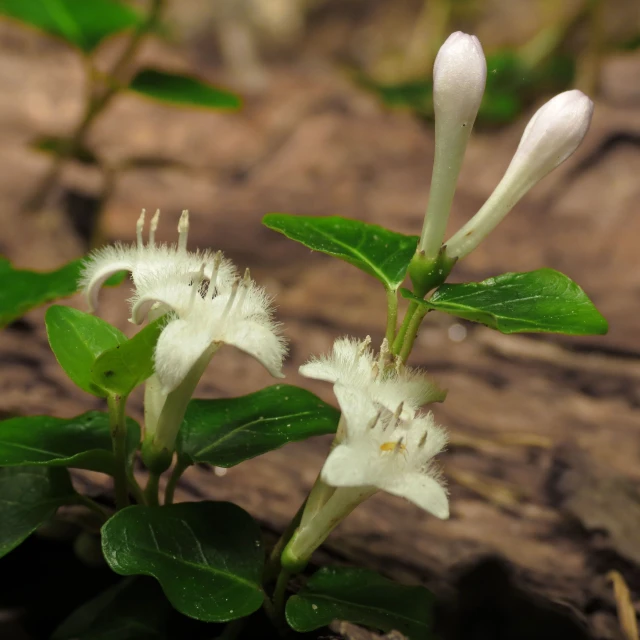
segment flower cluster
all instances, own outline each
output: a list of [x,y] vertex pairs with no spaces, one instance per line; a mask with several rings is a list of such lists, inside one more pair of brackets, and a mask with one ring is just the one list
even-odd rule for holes
[[155,375],[148,381],[145,399],[145,415],[146,437],[156,437],[158,448],[171,450],[188,401],[199,379],[211,358],[220,346],[229,344],[253,356],[275,377],[282,377],[281,367],[286,351],[285,343],[274,320],[271,300],[267,293],[251,279],[248,271],[239,279],[235,266],[219,252],[188,252],[187,245],[189,225],[188,212],[183,212],[178,226],[179,238],[176,245],[159,245],[154,241],[160,212],[152,218],[147,244],[143,239],[145,216],[144,210],[137,223],[137,243],[131,246],[117,245],[99,250],[91,254],[85,265],[81,283],[89,305],[95,309],[100,288],[111,275],[124,270],[131,272],[135,292],[131,302],[131,322],[138,324],[165,316],[166,322],[157,343],[155,354]]
[[[144,210],[137,223],[137,242],[130,246],[118,245],[94,252],[86,263],[81,282],[90,307],[96,307],[99,289],[113,273],[129,270],[136,290],[131,300],[131,322],[138,324],[164,317],[164,324],[155,348],[155,372],[147,382],[145,394],[145,440],[142,457],[156,475],[167,468],[171,460],[161,453],[173,454],[177,433],[196,385],[215,352],[226,343],[254,356],[274,377],[280,377],[286,349],[273,315],[271,299],[251,278],[248,271],[241,278],[233,264],[219,252],[188,252],[189,213],[183,212],[178,227],[179,237],[176,245],[157,245],[155,238],[160,213],[152,218],[147,243],[143,238],[145,219]],[[446,447],[446,433],[422,407],[443,400],[446,394],[422,371],[404,366],[421,319],[415,301],[405,317],[408,321],[400,335],[410,347],[392,353],[386,338],[377,353],[371,347],[371,339],[359,340],[346,337],[336,340],[329,355],[313,358],[299,369],[303,376],[332,383],[342,413],[333,446],[300,515],[297,528],[280,557],[285,569],[298,570],[338,523],[360,503],[380,490],[406,499],[439,518],[449,518],[448,496],[434,459]],[[408,272],[420,297],[445,280],[453,263],[473,250],[530,188],[573,153],[587,133],[594,105],[580,91],[567,91],[550,100],[531,119],[505,175],[479,212],[443,245],[443,241],[461,164],[484,92],[487,70],[482,47],[475,37],[458,32],[451,35],[439,52],[434,65],[434,104],[436,123],[436,145],[430,197],[420,243]]]

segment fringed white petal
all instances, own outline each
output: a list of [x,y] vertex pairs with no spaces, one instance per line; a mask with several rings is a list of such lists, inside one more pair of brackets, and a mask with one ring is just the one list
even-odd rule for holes
[[446,490],[437,479],[427,474],[415,472],[410,472],[399,476],[382,479],[378,487],[383,490],[394,495],[405,498],[428,512],[441,519],[447,519],[449,515],[449,503]]
[[348,385],[336,384],[334,387],[334,391],[344,418],[345,425],[345,429],[348,441],[350,441],[359,434],[367,434],[367,431],[378,415],[379,409],[368,395],[362,391]]
[[200,296],[197,292],[193,294],[187,276],[181,275],[161,281],[153,288],[147,288],[141,292],[137,292],[131,300],[131,321],[136,324],[143,323],[154,305],[159,304],[165,308],[175,311],[178,316],[183,317],[188,313],[190,304]]
[[373,378],[373,369],[375,361],[367,341],[361,341],[346,337],[335,340],[330,354],[314,358],[300,367],[299,371],[302,376],[334,383],[349,384],[356,384],[360,385],[370,382]]
[[333,449],[326,460],[321,472],[321,478],[328,485],[334,487],[351,487],[376,486],[375,469],[371,465],[370,457],[366,453],[351,446],[341,444]]
[[136,261],[136,248],[117,245],[106,247],[93,252],[84,262],[79,283],[89,307],[92,312],[97,308],[99,292],[106,280],[113,275],[122,271],[134,271]]
[[133,279],[138,293],[142,295],[156,288],[174,277],[186,276],[196,277],[203,266],[204,280],[208,282],[214,277],[215,282],[216,294],[227,293],[237,278],[237,271],[232,262],[223,257],[215,270],[216,254],[211,251],[179,252],[175,245],[162,245],[151,247],[147,246],[141,251],[139,260],[133,273]]
[[211,334],[206,327],[195,327],[186,320],[176,318],[169,321],[167,325],[163,330],[157,342],[155,354],[155,372],[162,386],[163,393],[168,394],[178,386],[184,379],[196,362],[212,344]]
[[253,320],[245,320],[236,322],[230,321],[224,332],[215,336],[215,340],[235,347],[252,356],[262,364],[273,377],[284,378],[282,371],[282,365],[286,352],[286,346],[283,338],[275,333],[273,327]]
[[428,376],[421,371],[402,366],[397,369],[388,352],[377,357],[369,346],[369,340],[360,341],[349,338],[340,338],[335,341],[330,355],[313,358],[298,369],[302,376],[353,387],[365,391],[374,401],[394,412],[401,403],[403,407],[401,418],[410,419],[425,404],[444,400],[446,393]]

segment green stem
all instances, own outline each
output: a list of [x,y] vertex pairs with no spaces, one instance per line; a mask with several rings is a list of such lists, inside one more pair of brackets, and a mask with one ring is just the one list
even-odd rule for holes
[[407,331],[413,317],[417,310],[419,305],[415,302],[411,302],[407,310],[400,329],[392,345],[392,352],[394,355],[398,355],[402,349]]
[[76,498],[76,503],[85,506],[94,512],[98,514],[103,518],[105,522],[109,519],[111,514],[103,507],[95,501],[88,497],[80,494]]
[[226,625],[223,631],[215,640],[236,640],[244,629],[248,621],[248,617],[244,617],[232,621]]
[[281,569],[281,564],[280,559],[282,552],[288,543],[298,527],[305,509],[307,503],[305,500],[302,504],[283,533],[276,543],[272,550],[264,570],[263,580],[264,584],[267,584],[277,577]]
[[412,316],[407,328],[399,355],[403,363],[405,364],[410,354],[421,323],[428,310],[426,309],[418,309]]
[[145,488],[144,493],[145,500],[147,505],[152,506],[159,506],[159,484],[160,474],[152,472],[150,469],[149,474],[149,478],[147,484]]
[[129,505],[126,436],[125,408],[127,397],[116,395],[111,395],[107,397],[109,413],[110,426],[115,462],[114,476],[116,509],[119,510]]
[[291,572],[283,568],[280,572],[277,579],[273,594],[273,599],[272,599],[275,611],[279,619],[284,619],[284,613],[286,597],[286,592],[290,577],[292,576]]
[[272,600],[265,594],[263,604],[263,608],[267,616],[275,628],[281,636],[285,637],[289,635],[290,631],[286,623],[284,612],[284,601],[289,578],[291,574],[287,570],[283,569],[279,573]]
[[85,137],[94,121],[109,104],[114,97],[126,86],[130,64],[141,46],[143,38],[156,23],[163,8],[165,0],[153,0],[146,18],[133,33],[123,51],[108,74],[110,81],[104,92],[97,94],[96,81],[98,75],[91,71],[87,75],[88,91],[89,98],[83,116],[78,125],[70,137],[69,143],[56,157],[53,164],[32,196],[25,205],[26,210],[34,212],[40,210],[44,204],[50,191],[58,181],[64,164],[71,158],[74,152],[83,145]]
[[389,344],[389,348],[391,348],[394,341],[397,324],[398,305],[397,290],[388,289],[386,290],[387,300],[387,317],[386,338]]
[[177,461],[166,485],[164,503],[166,505],[173,503],[175,490],[178,484],[180,478],[189,465],[178,457]]

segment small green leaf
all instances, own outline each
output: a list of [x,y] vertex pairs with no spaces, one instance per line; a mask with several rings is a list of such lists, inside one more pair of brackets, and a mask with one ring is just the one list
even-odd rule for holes
[[110,567],[117,573],[123,575],[148,575],[157,579],[173,606],[183,614],[203,621],[222,622],[246,616],[260,608],[263,600],[261,581],[264,562],[264,554],[259,527],[249,515],[239,507],[230,503],[199,502],[156,507],[131,506],[117,513],[102,527],[103,553]]
[[337,216],[321,217],[312,217],[282,214],[268,214],[263,219],[263,223],[268,227],[312,249],[340,258],[373,276],[383,283],[387,289],[395,291],[405,278],[408,266],[416,250],[418,240],[418,236],[408,236],[391,231],[379,226]]
[[[54,467],[70,467],[90,470],[112,474],[115,468],[110,431],[109,418],[106,413],[92,411],[70,419],[65,419],[46,416],[17,417],[0,422],[0,466],[39,465]],[[140,442],[140,427],[133,419],[127,418],[127,446],[129,457],[133,456]]]
[[216,87],[204,81],[192,76],[178,73],[174,73],[148,68],[138,72],[131,82],[128,88],[136,93],[155,100],[173,105],[189,107],[198,107],[219,110],[238,110],[241,106],[241,101],[236,95],[230,92]]
[[190,402],[178,436],[177,449],[180,457],[190,463],[205,462],[222,467],[230,467],[291,442],[335,432],[339,421],[340,412],[306,390],[288,385],[275,385],[245,396],[231,399],[195,400]]
[[286,617],[289,624],[295,631],[306,632],[328,625],[335,619],[343,620],[372,627],[387,632],[394,630],[401,632],[411,640],[428,640],[434,637],[432,628],[434,597],[428,590],[422,587],[400,585],[370,570],[340,567],[325,567],[313,575],[302,590],[288,600],[286,607]]
[[74,611],[53,633],[51,640],[108,640],[112,639],[123,640],[164,640],[169,637],[167,626],[172,610],[157,583],[149,578],[128,578],[106,590]]
[[104,39],[124,30],[139,26],[143,19],[133,8],[115,0],[0,0],[0,14],[20,21],[54,36],[59,37],[87,53],[91,52]]
[[541,269],[533,272],[504,274],[478,283],[445,284],[438,288],[429,301],[421,300],[405,289],[401,290],[402,295],[431,310],[438,310],[468,320],[484,324],[503,333],[545,332],[572,335],[604,335],[608,329],[607,323],[581,288],[562,273],[549,269]]
[[116,328],[98,317],[64,306],[54,305],[48,309],[45,318],[48,339],[55,356],[59,363],[74,383],[87,392],[100,397],[106,397],[107,393],[93,382],[91,371],[98,356],[104,352],[126,342],[126,336]]
[[0,558],[22,543],[36,529],[53,515],[60,505],[74,501],[75,493],[66,469],[22,466],[14,468],[0,468]]
[[154,370],[154,362],[153,357],[156,344],[165,323],[165,318],[159,318],[136,334],[133,338],[99,355],[92,366],[92,379],[96,386],[110,393],[126,396],[136,387],[153,374]]
[[[68,263],[59,269],[49,272],[39,272],[13,269],[9,261],[0,256],[0,279],[2,283],[0,290],[0,329],[34,308],[54,300],[70,296],[78,291],[78,283],[82,267],[83,260],[79,259]],[[105,286],[115,286],[121,284],[128,273],[119,271],[106,281]]]
[[54,271],[48,272],[38,272],[14,269],[6,259],[0,257],[0,279],[2,283],[0,290],[0,327],[5,326],[34,308],[53,300],[73,295],[78,289],[78,281],[80,273],[81,261],[75,260]]

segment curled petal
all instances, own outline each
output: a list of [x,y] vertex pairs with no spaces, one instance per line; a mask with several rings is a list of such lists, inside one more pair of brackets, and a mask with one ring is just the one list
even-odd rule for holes
[[131,313],[131,321],[135,324],[142,324],[147,318],[149,313],[154,305],[158,305],[166,310],[173,310],[179,315],[185,313],[188,309],[193,300],[192,291],[185,279],[185,275],[179,278],[168,279],[152,289],[149,289],[143,293],[135,296],[132,300]]
[[282,363],[286,353],[286,349],[284,341],[281,337],[274,333],[273,327],[267,326],[258,321],[244,320],[231,325],[220,335],[216,337],[216,341],[231,345],[249,354],[261,363],[271,375],[277,378],[284,378],[282,371]]
[[97,250],[85,261],[80,278],[79,285],[83,292],[92,313],[97,308],[99,291],[108,278],[121,271],[133,271],[135,266],[135,249],[116,245]]
[[185,378],[196,362],[213,345],[209,332],[205,330],[200,330],[184,320],[174,319],[169,322],[162,332],[157,342],[155,356],[155,372],[162,387],[162,393],[167,394],[174,390]]
[[441,519],[447,519],[449,515],[449,503],[446,489],[432,476],[417,472],[413,472],[394,477],[386,478],[377,486],[388,493],[405,498]]

